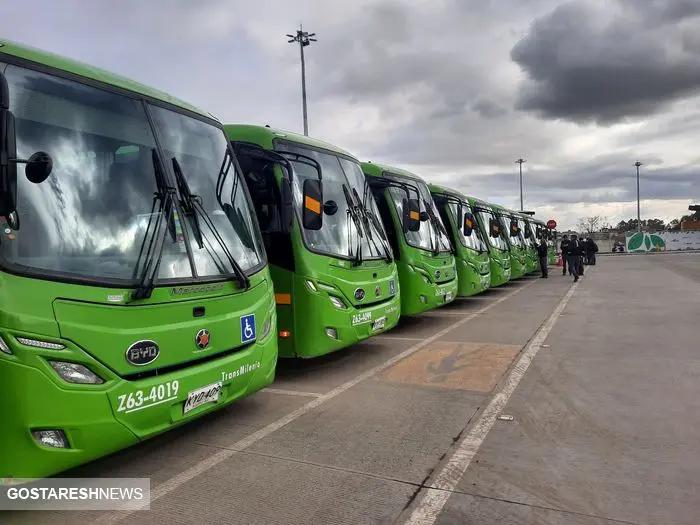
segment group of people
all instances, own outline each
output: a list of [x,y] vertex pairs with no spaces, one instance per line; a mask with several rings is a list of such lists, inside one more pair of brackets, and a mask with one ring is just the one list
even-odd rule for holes
[[598,251],[598,246],[592,238],[588,237],[584,238],[583,236],[579,239],[576,234],[572,234],[570,240],[568,235],[563,235],[560,246],[563,264],[563,270],[562,274],[566,276],[567,266],[570,275],[574,276],[574,282],[578,281],[580,276],[584,274],[584,264],[592,265],[596,265],[596,254]]

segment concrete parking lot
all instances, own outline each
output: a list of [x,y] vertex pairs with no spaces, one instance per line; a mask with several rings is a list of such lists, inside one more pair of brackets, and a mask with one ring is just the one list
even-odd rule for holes
[[148,524],[425,523],[455,524],[528,523],[577,524],[629,523],[638,524],[698,523],[700,508],[700,253],[645,256],[601,257],[576,286],[555,267],[547,280],[528,277],[473,298],[461,299],[439,310],[418,317],[404,318],[398,328],[334,355],[310,361],[282,361],[273,387],[187,426],[69,473],[81,477],[151,477],[153,494],[152,510],[129,513],[4,513],[0,522],[13,524],[124,523]]

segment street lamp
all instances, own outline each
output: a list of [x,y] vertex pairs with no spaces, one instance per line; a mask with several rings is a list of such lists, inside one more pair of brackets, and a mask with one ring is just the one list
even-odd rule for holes
[[638,231],[641,231],[640,208],[640,183],[639,168],[643,165],[640,161],[636,161],[634,165],[636,167],[637,187],[637,211],[638,227]]
[[514,162],[518,164],[519,164],[520,184],[520,210],[522,211],[524,210],[523,201],[523,189],[522,168],[522,164],[526,162],[526,160],[521,158],[520,158]]
[[304,47],[309,46],[311,42],[316,42],[315,33],[310,33],[303,31],[301,24],[299,30],[297,30],[295,35],[291,34],[285,35],[289,38],[288,43],[299,43],[301,62],[302,88],[303,118],[304,135],[308,137],[308,129],[307,106],[306,93],[305,70]]

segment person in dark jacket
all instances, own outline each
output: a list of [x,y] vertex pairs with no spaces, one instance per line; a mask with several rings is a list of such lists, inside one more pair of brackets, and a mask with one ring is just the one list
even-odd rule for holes
[[567,260],[570,272],[574,278],[574,282],[578,282],[580,273],[582,250],[581,244],[576,235],[572,235],[569,243],[567,247]]
[[547,241],[543,238],[541,238],[540,242],[537,246],[537,250],[541,271],[542,273],[541,278],[548,278],[548,269],[547,265],[548,261],[548,248]]
[[560,243],[560,248],[562,260],[563,268],[562,275],[566,275],[567,270],[568,248],[570,242],[568,236],[569,235],[564,234]]
[[586,242],[586,252],[589,265],[596,265],[596,254],[599,249],[597,245],[593,239],[589,237]]

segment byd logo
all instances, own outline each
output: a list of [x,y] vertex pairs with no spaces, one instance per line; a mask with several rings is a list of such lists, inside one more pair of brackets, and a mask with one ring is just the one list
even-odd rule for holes
[[153,362],[158,358],[160,351],[159,346],[153,340],[143,340],[134,343],[127,349],[125,357],[128,362],[136,366],[144,366]]

